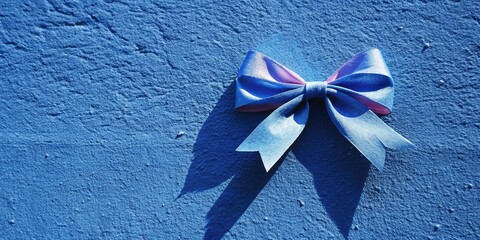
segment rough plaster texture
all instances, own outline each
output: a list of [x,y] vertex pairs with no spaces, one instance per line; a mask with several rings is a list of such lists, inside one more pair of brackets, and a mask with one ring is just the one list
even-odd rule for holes
[[[13,239],[254,239],[480,239],[479,91],[480,83],[480,7],[477,1],[313,1],[54,1],[4,1],[0,5],[0,239]],[[264,49],[309,80],[324,79],[353,54],[375,46],[381,49],[396,81],[395,113],[382,119],[417,145],[415,150],[388,152],[384,173],[376,170],[340,135],[328,118],[321,103],[316,102],[308,127],[275,170],[266,175],[257,155],[233,152],[237,146],[267,114],[234,113],[233,83],[235,74],[247,50],[253,47]],[[291,41],[275,41],[278,35],[290,36]]]

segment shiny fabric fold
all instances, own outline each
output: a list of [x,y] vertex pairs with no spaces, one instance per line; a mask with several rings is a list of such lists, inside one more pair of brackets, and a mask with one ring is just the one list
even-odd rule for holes
[[236,81],[236,111],[253,112],[274,110],[266,119],[259,124],[237,149],[236,151],[259,152],[266,170],[269,171],[299,136],[303,130],[308,119],[310,107],[308,101],[313,98],[324,99],[329,117],[341,133],[379,170],[383,169],[385,157],[385,148],[399,149],[413,147],[412,143],[385,124],[376,114],[383,115],[390,114],[393,105],[394,83],[389,71],[378,49],[372,49],[355,56],[336,71],[325,82],[307,82],[294,72],[272,59],[256,51],[249,51],[239,71]]

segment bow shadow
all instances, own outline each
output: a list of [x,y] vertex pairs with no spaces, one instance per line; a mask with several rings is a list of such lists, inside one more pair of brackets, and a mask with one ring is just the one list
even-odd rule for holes
[[179,197],[185,194],[204,191],[218,186],[227,180],[231,179],[228,185],[208,212],[205,239],[221,239],[237,221],[267,183],[276,170],[276,167],[267,174],[257,153],[241,153],[234,151],[256,126],[266,117],[269,113],[242,113],[234,111],[235,101],[235,83],[228,87],[199,131],[193,150],[193,158],[182,190]]
[[[235,92],[234,82],[226,90],[201,128],[193,148],[193,158],[182,190],[179,197],[188,193],[199,192],[216,187],[231,178],[231,181],[208,212],[206,230],[204,239],[220,239],[231,229],[275,173],[284,158],[283,156],[267,174],[257,153],[239,153],[234,151],[240,144],[269,113],[239,113],[234,110]],[[300,163],[304,165],[313,176],[316,190],[321,202],[329,216],[346,239],[348,235],[359,200],[367,177],[370,164],[338,131],[329,118],[322,101],[312,101],[309,120],[304,131],[291,148]]]
[[360,153],[338,130],[329,117],[324,102],[317,100],[310,100],[310,115],[305,129],[293,145],[291,149],[299,162],[306,167],[308,171],[312,174],[316,191],[322,204],[330,218],[335,224],[345,239],[347,239],[353,221],[353,217],[359,202],[369,172],[370,164]]

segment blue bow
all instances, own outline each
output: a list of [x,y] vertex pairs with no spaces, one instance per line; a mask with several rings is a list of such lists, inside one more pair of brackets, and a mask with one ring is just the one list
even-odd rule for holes
[[389,71],[378,49],[373,49],[357,55],[341,67],[324,82],[306,82],[294,72],[270,58],[256,51],[249,51],[239,71],[236,81],[236,111],[253,112],[271,110],[275,109],[265,120],[261,122],[236,150],[238,151],[259,152],[265,168],[268,172],[273,166],[295,141],[303,130],[309,115],[309,105],[308,100],[314,98],[324,99],[329,116],[341,133],[379,170],[383,169],[385,157],[385,147],[395,149],[411,147],[414,145],[385,124],[376,114],[386,115],[391,112],[393,102],[394,84]]

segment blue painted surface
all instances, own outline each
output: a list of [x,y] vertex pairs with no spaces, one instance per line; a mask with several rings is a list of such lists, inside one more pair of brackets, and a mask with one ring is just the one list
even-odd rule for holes
[[[210,1],[2,1],[0,11],[0,237],[4,239],[141,239],[219,239],[391,239],[480,239],[480,165],[479,146],[480,6],[473,1],[346,1],[318,3],[314,1],[225,1],[221,3]],[[233,152],[238,145],[268,113],[234,113],[233,80],[247,50],[253,47],[261,49],[307,79],[324,79],[353,54],[372,47],[381,49],[397,85],[393,114],[381,119],[417,145],[413,151],[388,151],[384,173],[373,168],[338,132],[328,118],[322,103],[315,102],[306,130],[276,168],[266,175],[258,155]],[[279,42],[278,35],[291,37]]]

